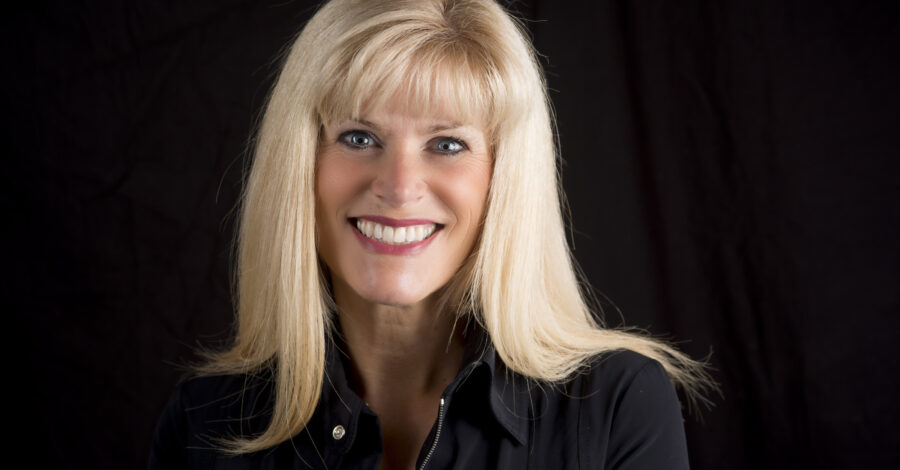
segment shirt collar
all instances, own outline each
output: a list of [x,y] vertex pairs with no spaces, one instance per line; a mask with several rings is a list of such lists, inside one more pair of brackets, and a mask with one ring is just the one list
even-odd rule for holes
[[[472,386],[481,387],[489,402],[494,419],[520,444],[527,443],[529,412],[531,401],[527,379],[509,370],[499,357],[488,335],[478,324],[467,328],[466,343],[466,355],[463,362],[464,366],[456,379],[457,383],[464,374],[470,374],[479,369],[483,369],[487,380],[482,380],[480,385],[473,380]],[[451,391],[456,390],[451,386]]]
[[[345,453],[352,447],[361,425],[360,416],[369,409],[363,401],[350,387],[347,374],[349,370],[344,344],[336,333],[331,340],[327,341],[325,372],[320,400],[316,413],[321,426],[319,435],[332,444],[338,452]],[[343,431],[344,435],[338,438],[336,433],[339,426]]]
[[[489,401],[494,420],[520,445],[527,442],[529,414],[531,401],[528,380],[508,369],[499,357],[487,333],[479,325],[470,325],[466,332],[466,349],[464,354],[463,365],[454,381],[447,389],[446,395],[451,401],[456,391],[462,387],[476,387],[474,396],[480,396]],[[343,426],[346,434],[341,438],[333,441],[339,451],[344,452],[351,448],[360,427],[360,417],[363,413],[374,416],[359,396],[350,388],[348,378],[349,364],[344,345],[338,334],[334,334],[328,345],[326,356],[326,372],[319,406],[322,435],[330,438],[336,426]]]

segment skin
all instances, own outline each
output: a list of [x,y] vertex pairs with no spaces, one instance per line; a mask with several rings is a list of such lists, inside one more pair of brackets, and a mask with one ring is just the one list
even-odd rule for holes
[[[446,111],[422,116],[397,104],[403,101],[394,98],[381,109],[359,117],[325,125],[319,147],[316,178],[318,250],[330,272],[341,327],[351,358],[355,389],[380,418],[386,450],[380,468],[412,469],[437,416],[440,397],[460,368],[464,346],[451,317],[436,310],[438,292],[458,270],[472,250],[483,218],[493,166],[487,134],[480,124],[465,124]],[[366,215],[382,216],[397,219],[428,219],[440,225],[430,244],[418,253],[403,255],[376,253],[358,240],[355,227],[347,219]]]

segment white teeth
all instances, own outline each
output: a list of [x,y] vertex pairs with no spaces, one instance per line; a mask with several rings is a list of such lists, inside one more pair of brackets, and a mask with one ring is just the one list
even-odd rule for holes
[[368,220],[356,219],[356,227],[366,237],[381,241],[385,243],[397,245],[415,243],[423,240],[429,237],[436,229],[436,224],[429,224],[394,228],[394,227],[382,225]]

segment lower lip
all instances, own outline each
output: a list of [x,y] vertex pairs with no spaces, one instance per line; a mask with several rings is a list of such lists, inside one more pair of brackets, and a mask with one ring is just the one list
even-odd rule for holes
[[380,254],[393,255],[416,255],[422,251],[433,241],[437,234],[437,231],[424,240],[408,244],[396,245],[389,244],[372,239],[367,237],[357,230],[354,224],[350,224],[351,229],[366,250]]

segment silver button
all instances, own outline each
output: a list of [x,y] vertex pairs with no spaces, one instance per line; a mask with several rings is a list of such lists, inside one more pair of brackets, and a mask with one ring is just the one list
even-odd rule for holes
[[335,440],[339,440],[343,438],[346,432],[344,427],[342,425],[338,425],[333,428],[332,432],[332,436]]

